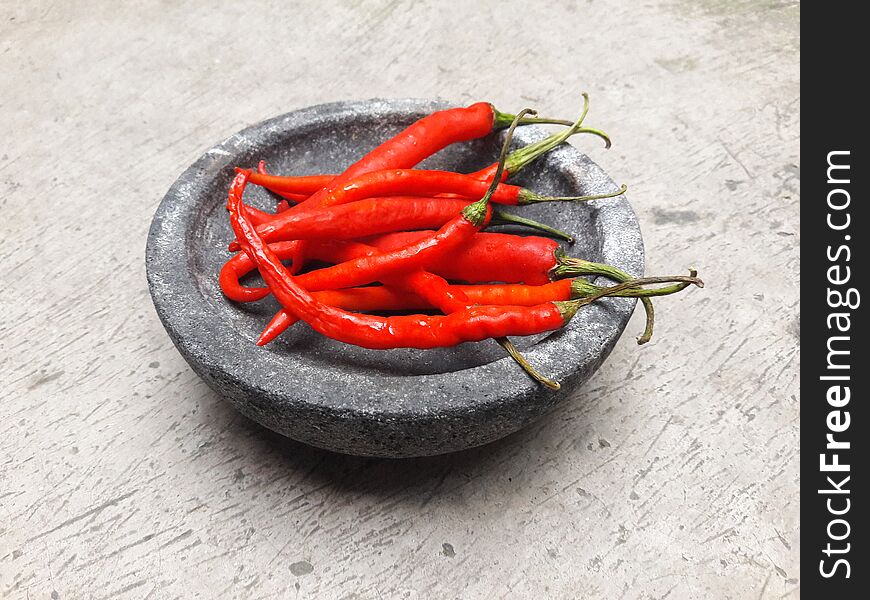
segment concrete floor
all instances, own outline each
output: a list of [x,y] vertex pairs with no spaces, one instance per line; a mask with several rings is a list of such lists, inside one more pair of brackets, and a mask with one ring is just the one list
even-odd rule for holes
[[[0,306],[0,370],[0,597],[7,598],[741,598],[799,596],[799,300],[799,7],[793,2],[761,1],[398,3],[63,3],[11,1],[0,6],[0,183]],[[536,425],[491,446],[441,458],[396,462],[336,456],[283,440],[242,418],[198,380],[173,348],[149,303],[142,255],[151,215],[169,184],[206,148],[245,125],[294,108],[332,100],[398,96],[486,99],[509,109],[531,104],[544,112],[574,115],[582,89],[592,92],[591,123],[608,129],[616,145],[607,154],[592,140],[575,141],[619,181],[627,182],[646,237],[649,274],[698,266],[709,287],[661,303],[657,340],[642,349],[626,334],[607,363],[573,400]],[[636,313],[629,334],[642,329]]]

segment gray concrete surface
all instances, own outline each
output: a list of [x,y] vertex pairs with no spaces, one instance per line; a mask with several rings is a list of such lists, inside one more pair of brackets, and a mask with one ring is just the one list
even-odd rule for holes
[[[799,9],[794,2],[674,2],[430,3],[109,3],[3,2],[0,8],[0,234],[0,370],[0,597],[19,598],[777,598],[798,596],[799,136]],[[149,302],[143,270],[144,240],[153,210],[170,183],[202,150],[243,126],[293,108],[330,100],[384,96],[441,96],[458,101],[486,98],[505,108],[531,104],[549,113],[574,114],[581,89],[594,94],[590,122],[608,128],[616,144],[606,155],[591,141],[579,141],[614,178],[627,182],[644,228],[651,274],[699,266],[708,289],[660,303],[659,339],[640,349],[627,334],[599,373],[567,405],[529,429],[488,447],[442,458],[397,462],[331,456],[279,438],[243,419],[202,384],[173,349]]]

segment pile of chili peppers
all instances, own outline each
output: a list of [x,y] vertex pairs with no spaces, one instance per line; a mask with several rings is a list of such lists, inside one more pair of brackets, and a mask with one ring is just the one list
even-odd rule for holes
[[[319,333],[339,341],[372,349],[445,347],[492,338],[499,342],[524,370],[538,382],[556,390],[560,385],[535,371],[507,337],[538,334],[562,328],[581,307],[605,296],[640,298],[647,313],[647,325],[638,343],[649,341],[655,319],[650,297],[673,294],[691,285],[704,286],[692,269],[689,275],[637,279],[614,267],[568,256],[554,237],[571,243],[573,237],[555,228],[494,208],[492,204],[517,206],[546,201],[580,202],[610,198],[624,193],[625,186],[610,194],[580,197],[548,197],[506,182],[508,178],[573,135],[585,133],[601,137],[609,148],[611,142],[605,132],[582,125],[588,111],[588,96],[584,94],[584,110],[576,122],[539,118],[528,108],[515,115],[502,113],[486,102],[432,113],[378,146],[339,175],[279,176],[268,173],[262,160],[255,171],[240,167],[230,187],[227,206],[235,238],[228,249],[238,252],[223,265],[219,282],[225,296],[235,302],[253,302],[272,294],[282,307],[262,332],[258,345],[267,344],[300,319]],[[418,163],[451,144],[476,139],[506,127],[507,131],[498,163],[471,174],[413,169]],[[566,125],[565,130],[508,154],[515,127],[528,124]],[[249,182],[264,187],[280,198],[273,214],[243,204],[243,193]],[[497,223],[525,226],[551,236],[507,234],[481,231]],[[257,269],[267,287],[248,287],[240,279]],[[604,275],[616,283],[608,287],[593,286],[584,276]],[[302,273],[305,263],[313,260],[331,265]],[[405,314],[378,316],[383,312]]]

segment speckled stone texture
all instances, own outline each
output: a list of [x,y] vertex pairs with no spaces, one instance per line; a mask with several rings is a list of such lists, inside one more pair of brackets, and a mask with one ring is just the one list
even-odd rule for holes
[[[624,329],[636,301],[629,299],[608,299],[581,309],[565,330],[517,342],[533,365],[562,383],[562,391],[552,392],[531,381],[493,341],[425,351],[406,349],[375,351],[348,346],[322,337],[303,324],[292,327],[279,341],[263,349],[254,345],[259,332],[279,305],[271,298],[249,306],[231,303],[220,294],[216,274],[229,255],[225,248],[232,235],[224,207],[226,191],[236,165],[252,165],[263,158],[274,172],[300,174],[337,172],[416,119],[448,104],[421,100],[374,100],[321,105],[295,111],[248,128],[206,152],[170,189],[157,210],[148,239],[146,266],[152,297],[159,316],[175,344],[192,368],[211,386],[247,416],[295,440],[348,454],[388,457],[425,456],[455,451],[491,442],[530,424],[567,397],[603,363]],[[579,204],[557,203],[512,209],[576,234],[578,240],[568,252],[640,274],[643,269],[643,247],[637,220],[627,200],[622,197]],[[593,161],[572,147],[564,144],[516,178],[516,182],[539,192],[557,195],[584,195],[613,191],[617,186]],[[504,133],[466,144],[454,145],[423,163],[423,167],[474,170],[495,160]],[[525,145],[547,135],[540,127],[521,127],[515,137],[515,145]],[[250,185],[246,200],[264,209],[275,202],[260,189]]]

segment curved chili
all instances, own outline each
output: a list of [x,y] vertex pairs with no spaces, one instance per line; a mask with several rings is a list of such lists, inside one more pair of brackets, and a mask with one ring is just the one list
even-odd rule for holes
[[[481,197],[486,191],[491,181],[477,179],[472,176],[446,171],[406,169],[391,169],[369,172],[333,188],[331,192],[322,197],[319,203],[314,204],[309,200],[299,205],[293,212],[312,210],[329,206],[343,205],[361,200],[402,195],[409,196],[431,197],[437,194],[453,194],[472,199]],[[581,196],[547,196],[538,194],[522,187],[506,183],[499,183],[491,201],[499,204],[512,205],[523,205],[540,202],[555,201],[584,201],[612,197],[625,193],[623,188],[612,193]],[[281,226],[287,214],[273,215],[272,219],[277,227]],[[251,177],[258,176],[252,172]]]
[[[292,209],[277,215],[281,220],[273,219],[258,226],[258,233],[268,242],[279,241],[283,239],[310,240],[342,240],[407,229],[433,229],[441,227],[471,202],[463,199],[423,199],[412,197],[396,196],[363,200],[355,203],[300,212]],[[238,243],[229,245],[234,250],[238,248]]]
[[529,335],[560,328],[572,317],[578,304],[550,302],[532,307],[494,306],[477,307],[443,316],[426,316],[420,315],[389,317],[381,317],[347,312],[319,302],[300,286],[257,232],[255,226],[245,215],[241,197],[246,181],[246,174],[239,174],[234,180],[229,192],[228,205],[232,227],[246,253],[251,257],[282,306],[297,315],[319,332],[336,340],[373,349],[408,347],[421,349],[456,345],[463,342],[512,335]]
[[[415,291],[427,293],[424,287],[434,282],[429,278],[438,278],[418,270],[427,262],[445,255],[468,239],[489,221],[491,215],[490,200],[497,187],[497,182],[493,181],[480,200],[463,207],[457,216],[451,219],[435,233],[401,248],[355,259],[309,274],[312,278],[325,272],[342,281],[345,286],[350,287],[385,279],[389,275],[400,271],[412,273],[406,278],[400,277],[396,282],[411,287]],[[439,279],[444,302],[450,303],[451,309],[461,303],[465,307],[469,302],[460,293],[454,294],[449,292],[447,282]],[[244,188],[250,173],[242,170],[237,176],[243,182],[239,187]],[[507,145],[515,125],[510,128],[501,161],[503,165]],[[298,252],[299,245],[287,246],[289,252]],[[440,296],[432,295],[426,298],[436,302]],[[495,175],[501,174],[501,167]]]
[[[555,254],[560,245],[553,240],[537,236],[517,236],[499,233],[479,232],[466,242],[461,249],[428,264],[427,271],[448,279],[471,283],[498,282],[541,285],[550,282],[548,273],[557,266]],[[403,247],[432,235],[435,231],[416,231],[383,234],[360,241],[311,242],[308,255],[312,259],[334,264]],[[225,263],[220,273],[220,285],[224,294],[232,300],[242,302],[257,301],[269,295],[268,287],[245,287],[240,284],[239,279],[254,270],[255,266],[246,253],[238,253]],[[293,259],[298,242],[294,241],[271,242],[270,247],[282,260]],[[317,274],[319,289],[336,289],[348,286],[339,280],[326,280],[324,269],[311,272]],[[311,291],[312,280],[308,279],[304,285]],[[310,277],[307,273],[299,278]]]
[[[438,281],[434,287],[431,280],[423,282],[431,294],[440,296],[433,301],[413,292],[399,289],[390,285],[314,292],[313,296],[322,302],[345,310],[363,312],[400,311],[443,309],[445,291],[449,294],[450,302],[455,304],[445,312],[455,312],[466,308],[465,304],[531,306],[555,300],[570,300],[572,280],[567,279],[540,286],[469,285],[459,286],[449,286],[449,290],[444,290]],[[276,314],[263,331],[257,342],[258,346],[268,344],[298,320],[283,310]]]
[[[516,150],[507,156],[500,181],[504,181],[510,176],[516,173],[572,136],[579,133],[590,133],[601,137],[609,149],[610,140],[606,133],[594,128],[583,128],[582,124],[589,109],[589,95],[583,92],[584,106],[581,116],[569,128]],[[278,194],[290,194],[292,198],[313,194],[329,185],[337,175],[285,176],[277,176],[268,174],[265,169],[264,162],[260,161],[257,172],[250,177],[249,181],[267,188]],[[476,179],[490,181],[498,168],[498,160],[487,167],[468,175]]]
[[[336,239],[342,240],[404,230],[439,228],[457,213],[460,208],[469,204],[469,200],[452,198],[427,198],[395,196],[363,200],[350,204],[311,210],[306,212],[292,210],[281,213],[282,223],[271,220],[258,226],[258,232],[269,242],[293,239],[315,240]],[[493,209],[491,224],[511,224],[524,226],[568,240],[574,240],[566,233],[537,222]],[[227,248],[233,252],[239,249],[238,241],[232,241]]]
[[[538,286],[517,284],[451,285],[452,294],[462,293],[472,304],[530,306],[546,302],[585,298],[602,292],[605,289],[581,278],[559,280]],[[364,312],[431,310],[438,307],[417,294],[385,285],[313,292],[313,296],[320,301],[345,310]],[[633,287],[611,294],[617,297],[646,298],[674,294],[697,282],[688,280],[696,275],[692,271],[689,278],[672,277],[667,279],[679,282],[672,285],[655,289]],[[270,342],[298,320],[283,310],[276,314],[263,331],[257,343],[262,346]],[[645,281],[641,279],[634,282]]]

